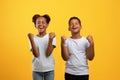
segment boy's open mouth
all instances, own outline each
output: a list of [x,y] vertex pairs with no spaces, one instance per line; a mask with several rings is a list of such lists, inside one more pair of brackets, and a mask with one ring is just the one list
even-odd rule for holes
[[75,28],[71,28],[74,30],[78,29],[77,28],[76,26]]

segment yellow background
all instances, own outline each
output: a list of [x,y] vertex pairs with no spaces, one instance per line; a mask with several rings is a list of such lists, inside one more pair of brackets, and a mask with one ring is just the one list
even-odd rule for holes
[[62,60],[60,52],[60,36],[65,34],[68,38],[70,36],[70,32],[68,30],[68,21],[71,16],[77,16],[81,19],[83,28],[82,29],[81,33],[84,37],[90,34],[93,35],[95,43],[95,57],[93,61],[89,61],[90,80],[120,80],[119,73],[120,75],[120,1],[118,0],[1,0],[0,3],[0,80],[32,80],[32,54],[29,50],[29,47],[27,35],[30,32],[36,34],[37,34],[37,30],[35,29],[31,19],[33,15],[37,13],[42,15],[45,14],[49,14],[51,18],[51,21],[47,30],[48,34],[50,32],[55,32],[57,36],[57,46],[55,50],[54,51],[55,63],[56,61],[55,70],[55,80],[64,80],[64,76],[65,62]]

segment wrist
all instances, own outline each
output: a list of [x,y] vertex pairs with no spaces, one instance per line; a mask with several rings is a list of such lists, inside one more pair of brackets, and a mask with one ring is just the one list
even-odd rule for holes
[[65,42],[61,42],[61,45],[64,46],[65,46]]
[[47,44],[52,44],[53,39],[51,38],[49,38],[49,43]]
[[49,38],[49,41],[53,41],[53,38]]
[[92,42],[91,41],[90,46],[94,46],[94,42]]
[[30,36],[28,36],[29,40],[32,41],[34,40],[34,38]]

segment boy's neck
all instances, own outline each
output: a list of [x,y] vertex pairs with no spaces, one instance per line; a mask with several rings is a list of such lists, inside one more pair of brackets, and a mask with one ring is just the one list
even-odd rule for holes
[[43,33],[39,33],[38,36],[41,37],[45,36],[46,34],[46,32],[41,32]]
[[78,39],[82,37],[80,34],[81,33],[76,33],[72,34],[71,38],[74,39]]

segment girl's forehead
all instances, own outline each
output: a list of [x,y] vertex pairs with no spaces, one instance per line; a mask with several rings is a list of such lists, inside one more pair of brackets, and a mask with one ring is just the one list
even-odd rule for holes
[[39,17],[39,18],[36,19],[38,20],[47,20],[43,17]]

